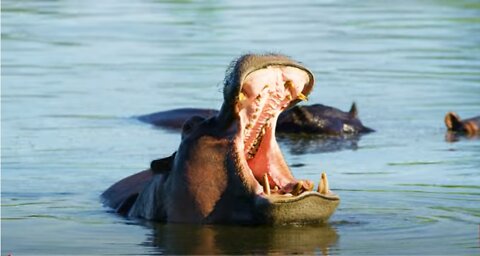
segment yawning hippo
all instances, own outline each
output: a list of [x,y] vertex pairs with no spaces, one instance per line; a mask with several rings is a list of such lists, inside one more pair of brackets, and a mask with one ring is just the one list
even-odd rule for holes
[[[329,135],[336,136],[356,134],[362,134],[375,131],[368,127],[364,126],[358,117],[358,111],[355,103],[353,103],[349,111],[345,112],[333,107],[320,104],[309,105],[305,106],[295,106],[281,113],[277,121],[276,128],[276,133],[297,133],[317,135]],[[185,121],[193,116],[209,117],[217,115],[219,111],[212,109],[186,108],[180,108],[139,116],[138,120],[158,126],[171,129],[180,129]]]
[[330,191],[326,175],[322,174],[318,188],[314,191],[314,182],[294,178],[285,161],[275,138],[276,121],[283,110],[305,99],[312,89],[314,82],[313,74],[301,64],[282,55],[254,55],[248,54],[241,57],[232,63],[227,72],[224,84],[224,102],[218,114],[210,118],[195,116],[186,121],[182,129],[182,138],[179,148],[172,156],[152,162],[152,168],[121,180],[112,186],[102,194],[105,203],[119,212],[135,217],[168,222],[209,223],[245,223],[249,224],[323,222],[327,220],[339,204],[339,197]]

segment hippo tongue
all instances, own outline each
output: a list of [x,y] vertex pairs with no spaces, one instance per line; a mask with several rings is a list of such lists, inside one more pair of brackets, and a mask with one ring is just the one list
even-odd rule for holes
[[[239,118],[236,141],[237,149],[246,161],[248,168],[255,179],[256,183],[261,182],[263,183],[263,179],[268,179],[269,187],[284,192],[292,192],[298,183],[291,173],[285,161],[275,138],[275,129],[277,118],[281,112],[295,101],[301,100],[305,100],[306,96],[302,93],[307,84],[311,83],[309,73],[296,67],[288,66],[270,66],[251,72],[244,80],[238,98],[236,108]],[[306,181],[300,185],[306,189],[299,190],[309,190],[314,187],[312,182]]]

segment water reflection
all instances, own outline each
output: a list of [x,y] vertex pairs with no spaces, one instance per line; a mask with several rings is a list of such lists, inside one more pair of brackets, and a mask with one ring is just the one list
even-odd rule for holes
[[288,147],[289,151],[292,155],[296,155],[316,153],[320,153],[333,152],[343,150],[354,150],[358,149],[358,143],[362,135],[331,136],[300,136],[296,135],[283,134],[281,135],[277,135],[277,140]]
[[337,241],[339,237],[334,229],[330,225],[312,226],[280,226],[276,227],[254,226],[208,226],[177,224],[166,224],[149,222],[145,224],[152,229],[153,233],[147,240],[144,245],[156,247],[161,253],[168,254],[263,254],[271,253],[290,254],[317,254],[328,255],[329,250]]
[[461,140],[476,140],[480,139],[480,135],[478,134],[473,134],[461,133],[453,131],[447,131],[445,135],[445,140],[452,143],[457,142]]

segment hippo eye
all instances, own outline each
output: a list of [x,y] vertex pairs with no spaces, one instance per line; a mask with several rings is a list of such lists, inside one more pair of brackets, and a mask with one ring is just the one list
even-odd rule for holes
[[202,122],[206,119],[205,118],[200,116],[194,116],[192,117],[186,121],[185,122],[182,127],[182,135],[184,135],[188,134],[194,129]]

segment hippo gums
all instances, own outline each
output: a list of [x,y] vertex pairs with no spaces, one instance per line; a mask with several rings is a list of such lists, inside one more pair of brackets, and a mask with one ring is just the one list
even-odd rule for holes
[[472,136],[479,135],[480,133],[480,116],[478,116],[467,119],[462,120],[456,113],[452,112],[448,112],[445,117],[445,124],[448,130],[454,132],[465,134],[468,136]]
[[330,190],[325,172],[322,174],[317,189],[312,181],[295,178],[286,163],[275,137],[276,122],[282,111],[305,99],[312,89],[314,82],[314,75],[301,64],[285,56],[275,54],[259,55],[247,54],[234,61],[227,70],[224,85],[224,102],[218,114],[210,118],[195,116],[187,120],[183,126],[181,143],[173,156],[153,161],[150,169],[133,175],[122,180],[113,185],[102,194],[105,204],[128,216],[167,222],[196,223],[233,223],[256,224],[313,223],[324,222],[332,215],[339,203],[339,197]]

